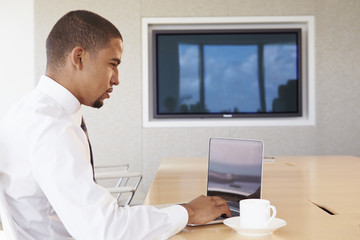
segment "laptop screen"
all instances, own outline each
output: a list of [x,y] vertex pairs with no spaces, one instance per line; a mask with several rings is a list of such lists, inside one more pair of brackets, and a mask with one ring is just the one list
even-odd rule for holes
[[226,200],[238,202],[242,199],[251,198],[261,198],[262,167],[263,163],[263,142],[258,140],[233,139],[217,138],[211,138],[209,144],[209,162],[208,177],[207,196],[220,196]]

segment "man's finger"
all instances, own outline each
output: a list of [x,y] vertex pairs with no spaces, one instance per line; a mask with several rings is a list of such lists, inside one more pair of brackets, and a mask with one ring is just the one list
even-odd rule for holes
[[231,217],[231,213],[227,203],[223,198],[217,196],[213,196],[212,199],[212,200],[216,202],[215,203],[220,212],[220,214],[218,215],[226,214],[227,217]]
[[220,204],[219,209],[221,213],[220,215],[225,214],[226,214],[227,217],[231,217],[231,215],[232,217],[231,212],[227,204],[225,205],[221,205]]

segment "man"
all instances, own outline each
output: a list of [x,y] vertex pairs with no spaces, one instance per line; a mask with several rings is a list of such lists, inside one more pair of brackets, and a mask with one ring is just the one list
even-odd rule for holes
[[46,75],[42,77],[34,90],[14,105],[3,121],[0,128],[0,181],[16,224],[16,228],[20,239],[69,239],[74,238],[79,240],[132,239],[166,239],[182,230],[187,223],[204,223],[212,220],[222,214],[231,214],[225,201],[221,198],[200,196],[187,204],[168,207],[160,210],[149,206],[118,207],[116,201],[108,192],[93,181],[93,174],[90,162],[91,152],[86,135],[81,127],[82,121],[81,105],[99,108],[104,104],[104,100],[109,98],[114,86],[119,84],[117,67],[121,62],[123,47],[123,40],[120,33],[113,24],[96,14],[86,11],[73,11],[65,15],[55,24],[46,41],[47,57]]

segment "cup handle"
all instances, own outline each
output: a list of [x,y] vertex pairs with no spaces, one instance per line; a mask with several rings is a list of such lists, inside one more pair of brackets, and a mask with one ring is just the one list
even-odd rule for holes
[[270,205],[269,208],[272,209],[272,214],[270,218],[269,219],[266,224],[269,224],[276,216],[277,212],[276,207],[275,207],[272,205]]

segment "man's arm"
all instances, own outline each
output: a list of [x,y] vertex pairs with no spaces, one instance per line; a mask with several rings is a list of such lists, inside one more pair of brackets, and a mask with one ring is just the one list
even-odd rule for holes
[[119,207],[116,201],[106,189],[94,183],[89,158],[88,142],[84,132],[80,127],[64,122],[47,127],[47,132],[42,132],[38,141],[38,146],[32,157],[32,161],[34,177],[46,197],[44,203],[47,207],[50,203],[55,216],[43,216],[46,217],[58,217],[71,236],[78,240],[84,239],[88,240],[119,239],[167,239],[180,231],[186,226],[187,218],[187,212],[180,206],[173,206],[163,209],[147,206]]
[[204,224],[213,220],[225,213],[227,217],[232,217],[228,206],[225,200],[220,197],[212,196],[199,196],[187,204],[181,205],[186,209],[188,213],[188,224]]

